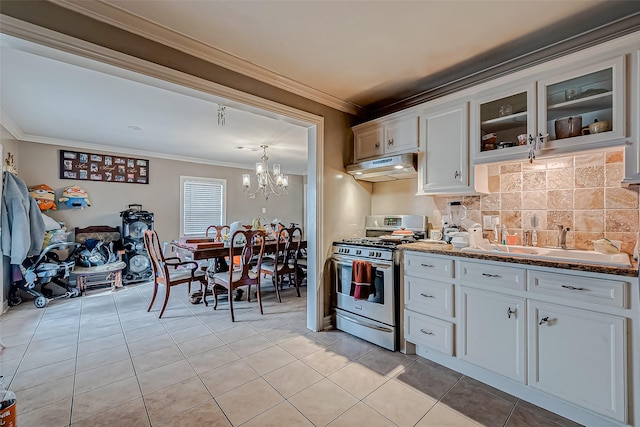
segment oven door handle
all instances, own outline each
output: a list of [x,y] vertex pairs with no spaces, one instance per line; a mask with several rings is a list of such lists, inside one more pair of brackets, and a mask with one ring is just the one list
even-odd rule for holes
[[378,330],[383,332],[392,333],[393,329],[383,327],[376,325],[371,324],[362,322],[354,318],[345,315],[341,313],[339,315],[344,318],[352,322],[357,324],[371,329]]
[[[373,263],[372,261],[371,265],[372,267],[380,269],[388,269],[393,267],[393,265],[391,264],[385,264]],[[351,267],[352,263],[343,259],[341,259],[333,258],[333,261],[337,264],[338,264]]]

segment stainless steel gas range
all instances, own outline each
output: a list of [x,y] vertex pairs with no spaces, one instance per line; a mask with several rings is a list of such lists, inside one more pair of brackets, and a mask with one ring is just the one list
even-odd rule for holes
[[[389,216],[370,216],[365,219],[365,233],[368,237],[342,240],[333,244],[331,263],[333,307],[336,313],[336,328],[393,351],[400,349],[402,330],[400,307],[402,294],[401,268],[401,251],[397,250],[398,244],[418,238],[424,238],[428,218],[424,216],[406,215],[391,215]],[[366,295],[357,295],[353,274],[354,261],[366,261],[370,266],[370,286]],[[385,235],[391,235],[393,231],[403,229],[412,230],[415,237],[405,236],[386,240]]]

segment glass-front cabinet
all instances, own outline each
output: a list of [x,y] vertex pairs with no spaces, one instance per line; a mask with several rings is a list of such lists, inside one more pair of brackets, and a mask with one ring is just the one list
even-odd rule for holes
[[547,136],[543,149],[552,149],[568,147],[583,149],[602,147],[611,141],[625,137],[624,120],[625,113],[624,90],[625,83],[624,56],[613,60],[579,68],[575,71],[551,78],[538,81],[538,101],[540,113],[538,123],[539,132]]
[[529,139],[529,135],[535,135],[536,126],[535,101],[535,83],[517,86],[496,91],[491,91],[476,98],[473,103],[471,118],[472,128],[472,143],[473,151],[472,156],[475,162],[489,161],[496,161],[503,157],[512,158],[512,156],[527,156]]
[[505,87],[491,88],[477,95],[472,102],[471,121],[471,132],[472,162],[476,164],[499,161],[533,159],[537,156],[596,148],[622,144],[623,139],[626,135],[625,124],[625,56],[620,56],[607,61],[574,67],[564,73],[548,71],[535,80],[535,75],[529,83]]

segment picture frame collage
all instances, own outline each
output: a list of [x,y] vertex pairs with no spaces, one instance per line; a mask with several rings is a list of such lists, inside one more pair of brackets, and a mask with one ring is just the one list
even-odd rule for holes
[[149,184],[149,160],[116,155],[99,154],[64,150],[60,150],[60,179],[68,179],[86,181],[97,181],[122,183]]

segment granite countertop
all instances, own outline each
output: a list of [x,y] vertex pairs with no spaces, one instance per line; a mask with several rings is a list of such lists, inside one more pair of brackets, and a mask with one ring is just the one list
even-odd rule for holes
[[418,241],[413,243],[402,244],[398,246],[399,249],[413,251],[444,255],[493,261],[506,262],[528,265],[548,267],[589,272],[608,274],[631,277],[638,277],[638,263],[632,261],[632,266],[628,268],[611,266],[607,266],[582,262],[578,262],[556,261],[547,259],[531,258],[520,256],[513,256],[496,252],[495,254],[463,252],[449,244],[425,242]]

